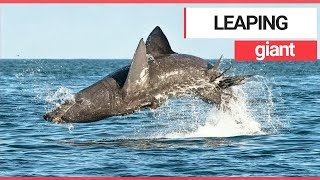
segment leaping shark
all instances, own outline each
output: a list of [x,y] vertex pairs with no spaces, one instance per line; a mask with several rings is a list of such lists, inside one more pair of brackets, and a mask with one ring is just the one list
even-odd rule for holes
[[155,109],[159,107],[169,98],[191,93],[199,97],[208,103],[216,105],[218,108],[222,108],[222,99],[228,93],[230,97],[231,86],[241,85],[248,76],[238,76],[226,77],[224,74],[229,68],[221,72],[219,68],[221,58],[216,64],[212,65],[207,61],[201,58],[195,56],[184,54],[180,54],[173,51],[166,37],[161,28],[157,26],[153,30],[148,37],[146,43],[141,39],[135,52],[131,64],[120,69],[110,74],[101,80],[75,94],[74,100],[68,100],[52,111],[45,114],[44,119],[57,123],[84,123],[93,122],[113,116],[124,115],[132,113],[142,108],[148,108]]

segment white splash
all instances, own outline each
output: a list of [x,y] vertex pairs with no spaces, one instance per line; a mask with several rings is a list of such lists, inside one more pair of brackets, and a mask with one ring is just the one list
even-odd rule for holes
[[231,111],[227,111],[217,110],[217,108],[214,108],[206,114],[205,123],[204,125],[199,125],[195,131],[187,133],[181,133],[177,132],[169,133],[164,136],[166,138],[183,138],[206,137],[227,137],[249,135],[253,135],[264,134],[264,133],[259,122],[255,120],[254,116],[248,109],[246,102],[241,96],[236,100],[231,100],[228,106],[230,107]]
[[272,89],[265,78],[259,76],[243,85],[239,86],[233,87],[233,92],[236,98],[231,100],[228,105],[231,111],[223,111],[205,103],[196,98],[188,98],[189,105],[187,102],[177,104],[171,100],[164,106],[154,111],[154,117],[158,120],[156,122],[167,121],[167,124],[161,124],[156,133],[152,137],[159,138],[186,138],[209,137],[228,137],[239,136],[260,135],[272,133],[276,133],[278,129],[282,127],[282,125],[278,119],[272,115],[274,111],[274,105],[272,99]]
[[74,125],[70,123],[65,126],[68,128],[69,132],[69,134],[72,134],[74,131]]
[[63,102],[67,100],[72,101],[74,101],[74,95],[72,91],[72,90],[69,89],[64,87],[60,87],[59,89],[53,92],[50,92],[45,98],[45,100],[50,107],[51,105],[51,107],[47,109],[54,108],[60,106]]

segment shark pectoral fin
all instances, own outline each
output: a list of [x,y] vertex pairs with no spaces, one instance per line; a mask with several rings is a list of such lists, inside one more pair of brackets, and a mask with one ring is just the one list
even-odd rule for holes
[[158,108],[166,102],[166,99],[160,99],[162,98],[159,99],[158,97],[158,99],[154,97],[153,97],[149,107],[152,109],[157,109]]
[[155,58],[159,57],[160,56],[171,54],[173,54],[176,52],[172,51],[172,50],[167,38],[159,26],[156,26],[150,34],[147,39],[146,44],[146,52],[151,55]]
[[152,102],[149,107],[152,109],[156,109],[160,107],[163,103],[159,102]]
[[122,89],[125,97],[129,95],[137,94],[149,88],[149,68],[147,60],[146,51],[146,47],[144,42],[143,39],[141,39],[135,52],[129,71],[125,82]]

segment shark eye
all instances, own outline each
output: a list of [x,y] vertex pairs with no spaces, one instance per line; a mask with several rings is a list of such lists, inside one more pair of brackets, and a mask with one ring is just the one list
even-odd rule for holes
[[83,98],[79,98],[75,100],[77,104],[78,103],[81,104],[85,101],[84,100]]

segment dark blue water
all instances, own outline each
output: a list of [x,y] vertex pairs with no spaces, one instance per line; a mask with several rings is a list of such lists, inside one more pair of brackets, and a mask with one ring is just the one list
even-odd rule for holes
[[232,112],[222,112],[194,97],[184,97],[172,99],[162,107],[154,111],[144,110],[125,117],[115,117],[89,124],[58,125],[44,121],[42,115],[65,99],[72,97],[72,94],[91,84],[117,69],[128,64],[129,60],[0,60],[0,176],[22,175],[27,176],[41,175],[48,176],[182,176],[249,176],[253,175],[264,176],[320,176],[320,61],[313,63],[235,63],[231,61],[225,61],[226,64],[233,63],[233,68],[229,74],[252,74],[256,75],[245,84],[234,89],[238,99],[232,106]]

